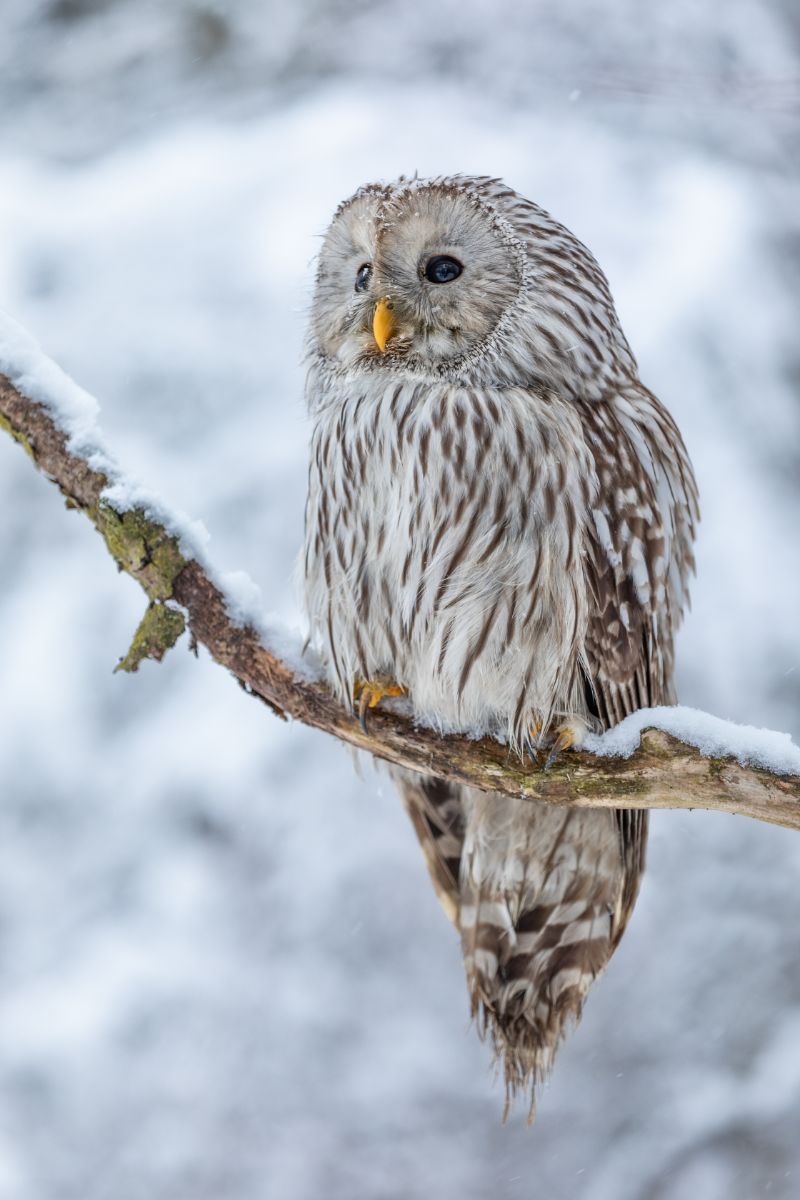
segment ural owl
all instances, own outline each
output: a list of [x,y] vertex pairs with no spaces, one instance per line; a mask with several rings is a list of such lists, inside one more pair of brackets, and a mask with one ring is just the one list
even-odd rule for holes
[[[305,594],[311,629],[339,698],[361,713],[387,695],[405,693],[416,717],[441,729],[480,731],[504,736],[517,752],[561,751],[590,727],[605,729],[639,707],[673,702],[673,639],[687,596],[697,504],[695,480],[678,428],[657,399],[639,381],[635,359],[621,330],[605,277],[587,248],[545,212],[494,178],[455,177],[366,185],[338,208],[321,248],[312,313],[307,398],[313,424],[305,534]],[[440,900],[460,934],[472,1008],[503,1062],[508,1095],[544,1078],[569,1021],[578,1019],[589,984],[606,966],[631,916],[644,863],[648,816],[644,812],[553,808],[394,770]]]

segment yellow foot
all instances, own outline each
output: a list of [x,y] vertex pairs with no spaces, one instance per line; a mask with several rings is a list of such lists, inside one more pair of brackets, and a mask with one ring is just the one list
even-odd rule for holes
[[358,706],[359,721],[365,733],[367,728],[367,710],[375,708],[384,697],[394,697],[406,694],[406,689],[386,676],[377,676],[373,679],[365,681],[356,678],[354,685],[354,701]]
[[523,747],[528,753],[531,759],[534,763],[538,763],[539,750],[540,746],[540,738],[543,726],[540,720],[533,720],[529,727],[525,738]]
[[550,747],[544,769],[548,771],[565,750],[580,744],[586,734],[587,728],[584,722],[576,717],[559,725],[556,730],[556,735]]

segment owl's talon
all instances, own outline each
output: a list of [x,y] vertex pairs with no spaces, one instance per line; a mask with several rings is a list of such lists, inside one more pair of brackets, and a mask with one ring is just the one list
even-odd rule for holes
[[534,720],[529,727],[526,733],[524,740],[523,749],[527,752],[533,763],[538,764],[542,727],[541,721]]
[[565,722],[556,729],[556,736],[551,745],[544,767],[545,771],[549,770],[564,751],[580,744],[587,727],[581,722],[573,720]]
[[383,698],[399,696],[406,694],[406,689],[392,680],[385,676],[378,676],[373,679],[364,681],[356,679],[354,683],[353,694],[354,702],[358,702],[358,719],[363,731],[367,733],[367,711],[377,706]]

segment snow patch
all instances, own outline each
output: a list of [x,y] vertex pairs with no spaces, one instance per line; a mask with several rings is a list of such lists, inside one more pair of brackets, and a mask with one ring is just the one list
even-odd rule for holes
[[748,725],[740,725],[687,706],[660,706],[634,712],[612,729],[601,735],[588,734],[580,747],[597,756],[629,758],[639,746],[642,730],[649,728],[659,729],[698,749],[705,757],[734,758],[741,764],[758,767],[777,775],[800,775],[800,749],[788,734]]
[[[35,339],[17,322],[0,308],[0,372],[23,394],[46,408],[58,426],[68,436],[71,449],[95,439],[97,414],[100,409],[95,399],[75,383],[66,373],[44,354]],[[95,440],[94,450],[100,453],[103,447]]]
[[241,627],[249,626],[257,632],[263,644],[277,657],[290,668],[294,677],[309,680],[317,680],[324,674],[321,662],[313,650],[305,645],[305,639],[299,630],[290,627],[276,615],[265,611],[261,590],[245,571],[216,572],[209,566],[206,571],[225,596],[227,612],[232,622]]

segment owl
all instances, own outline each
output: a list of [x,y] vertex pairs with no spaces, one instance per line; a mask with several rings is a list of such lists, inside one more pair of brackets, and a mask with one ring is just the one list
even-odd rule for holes
[[[695,479],[680,433],[666,409],[641,382],[603,274],[588,249],[540,207],[493,178],[456,176],[365,185],[337,209],[320,251],[310,324],[307,400],[312,427],[304,554],[304,587],[309,626],[336,695],[362,719],[387,696],[403,695],[415,718],[440,730],[494,735],[542,768],[592,730],[606,729],[639,707],[673,703],[673,639],[685,605],[698,507]],[[545,806],[397,769],[392,772],[416,832],[439,900],[460,937],[472,1011],[502,1064],[508,1097],[525,1088],[533,1101],[567,1027],[578,1020],[588,988],[608,962],[631,917],[645,861],[647,813]]]

